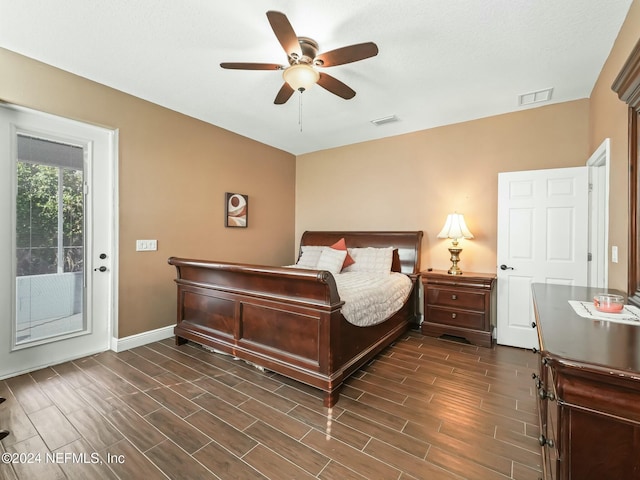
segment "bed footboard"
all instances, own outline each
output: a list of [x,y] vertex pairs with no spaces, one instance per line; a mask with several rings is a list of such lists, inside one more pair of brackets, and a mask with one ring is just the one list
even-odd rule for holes
[[[340,309],[343,304],[339,297],[334,279],[328,272],[287,268],[201,261],[171,257],[168,262],[177,268],[176,282],[178,287],[177,322],[174,330],[178,344],[191,340],[197,343],[206,345],[324,390],[328,397],[335,397],[333,373],[334,366],[330,352],[339,350],[339,338],[332,338],[330,331],[337,331],[341,320]],[[325,404],[336,401],[325,399]]]

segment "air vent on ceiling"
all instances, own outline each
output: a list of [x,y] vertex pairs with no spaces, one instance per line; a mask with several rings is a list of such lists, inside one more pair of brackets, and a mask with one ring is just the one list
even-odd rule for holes
[[371,123],[377,126],[383,125],[388,123],[392,123],[398,121],[398,118],[394,115],[384,117],[373,120],[371,120]]
[[518,95],[518,105],[521,106],[531,105],[532,104],[545,102],[551,100],[553,88],[549,88]]

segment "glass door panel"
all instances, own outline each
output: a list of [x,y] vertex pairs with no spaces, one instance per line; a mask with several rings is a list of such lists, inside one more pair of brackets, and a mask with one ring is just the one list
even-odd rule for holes
[[14,346],[18,348],[83,333],[88,329],[84,311],[85,299],[84,250],[85,226],[84,203],[84,148],[80,146],[19,133],[17,139],[15,219],[16,305]]

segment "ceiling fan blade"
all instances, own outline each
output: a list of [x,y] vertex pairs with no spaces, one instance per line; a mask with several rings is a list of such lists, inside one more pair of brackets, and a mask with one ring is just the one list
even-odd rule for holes
[[356,94],[356,92],[342,82],[331,76],[324,73],[320,73],[319,79],[317,83],[322,87],[332,93],[345,99],[349,99],[353,98]]
[[291,96],[293,95],[294,91],[289,85],[289,84],[285,82],[279,91],[273,103],[278,105],[286,103]]
[[314,59],[314,63],[319,66],[327,67],[345,64],[354,62],[375,56],[378,54],[378,48],[376,44],[372,42],[368,42],[344,47],[320,54]]
[[302,51],[296,34],[285,14],[275,11],[268,11],[267,16],[274,33],[288,56],[296,55],[298,59],[302,57]]
[[224,62],[219,65],[223,68],[228,69],[253,70],[281,70],[285,68],[282,65],[269,63],[254,63],[232,62]]

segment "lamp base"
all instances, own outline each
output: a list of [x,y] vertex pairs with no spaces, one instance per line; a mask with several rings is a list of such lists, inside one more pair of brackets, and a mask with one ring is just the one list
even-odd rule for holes
[[462,250],[462,248],[449,247],[448,249],[451,255],[450,259],[452,263],[451,268],[447,272],[448,274],[453,275],[462,275],[463,273],[459,268],[457,264],[460,260],[459,255]]

